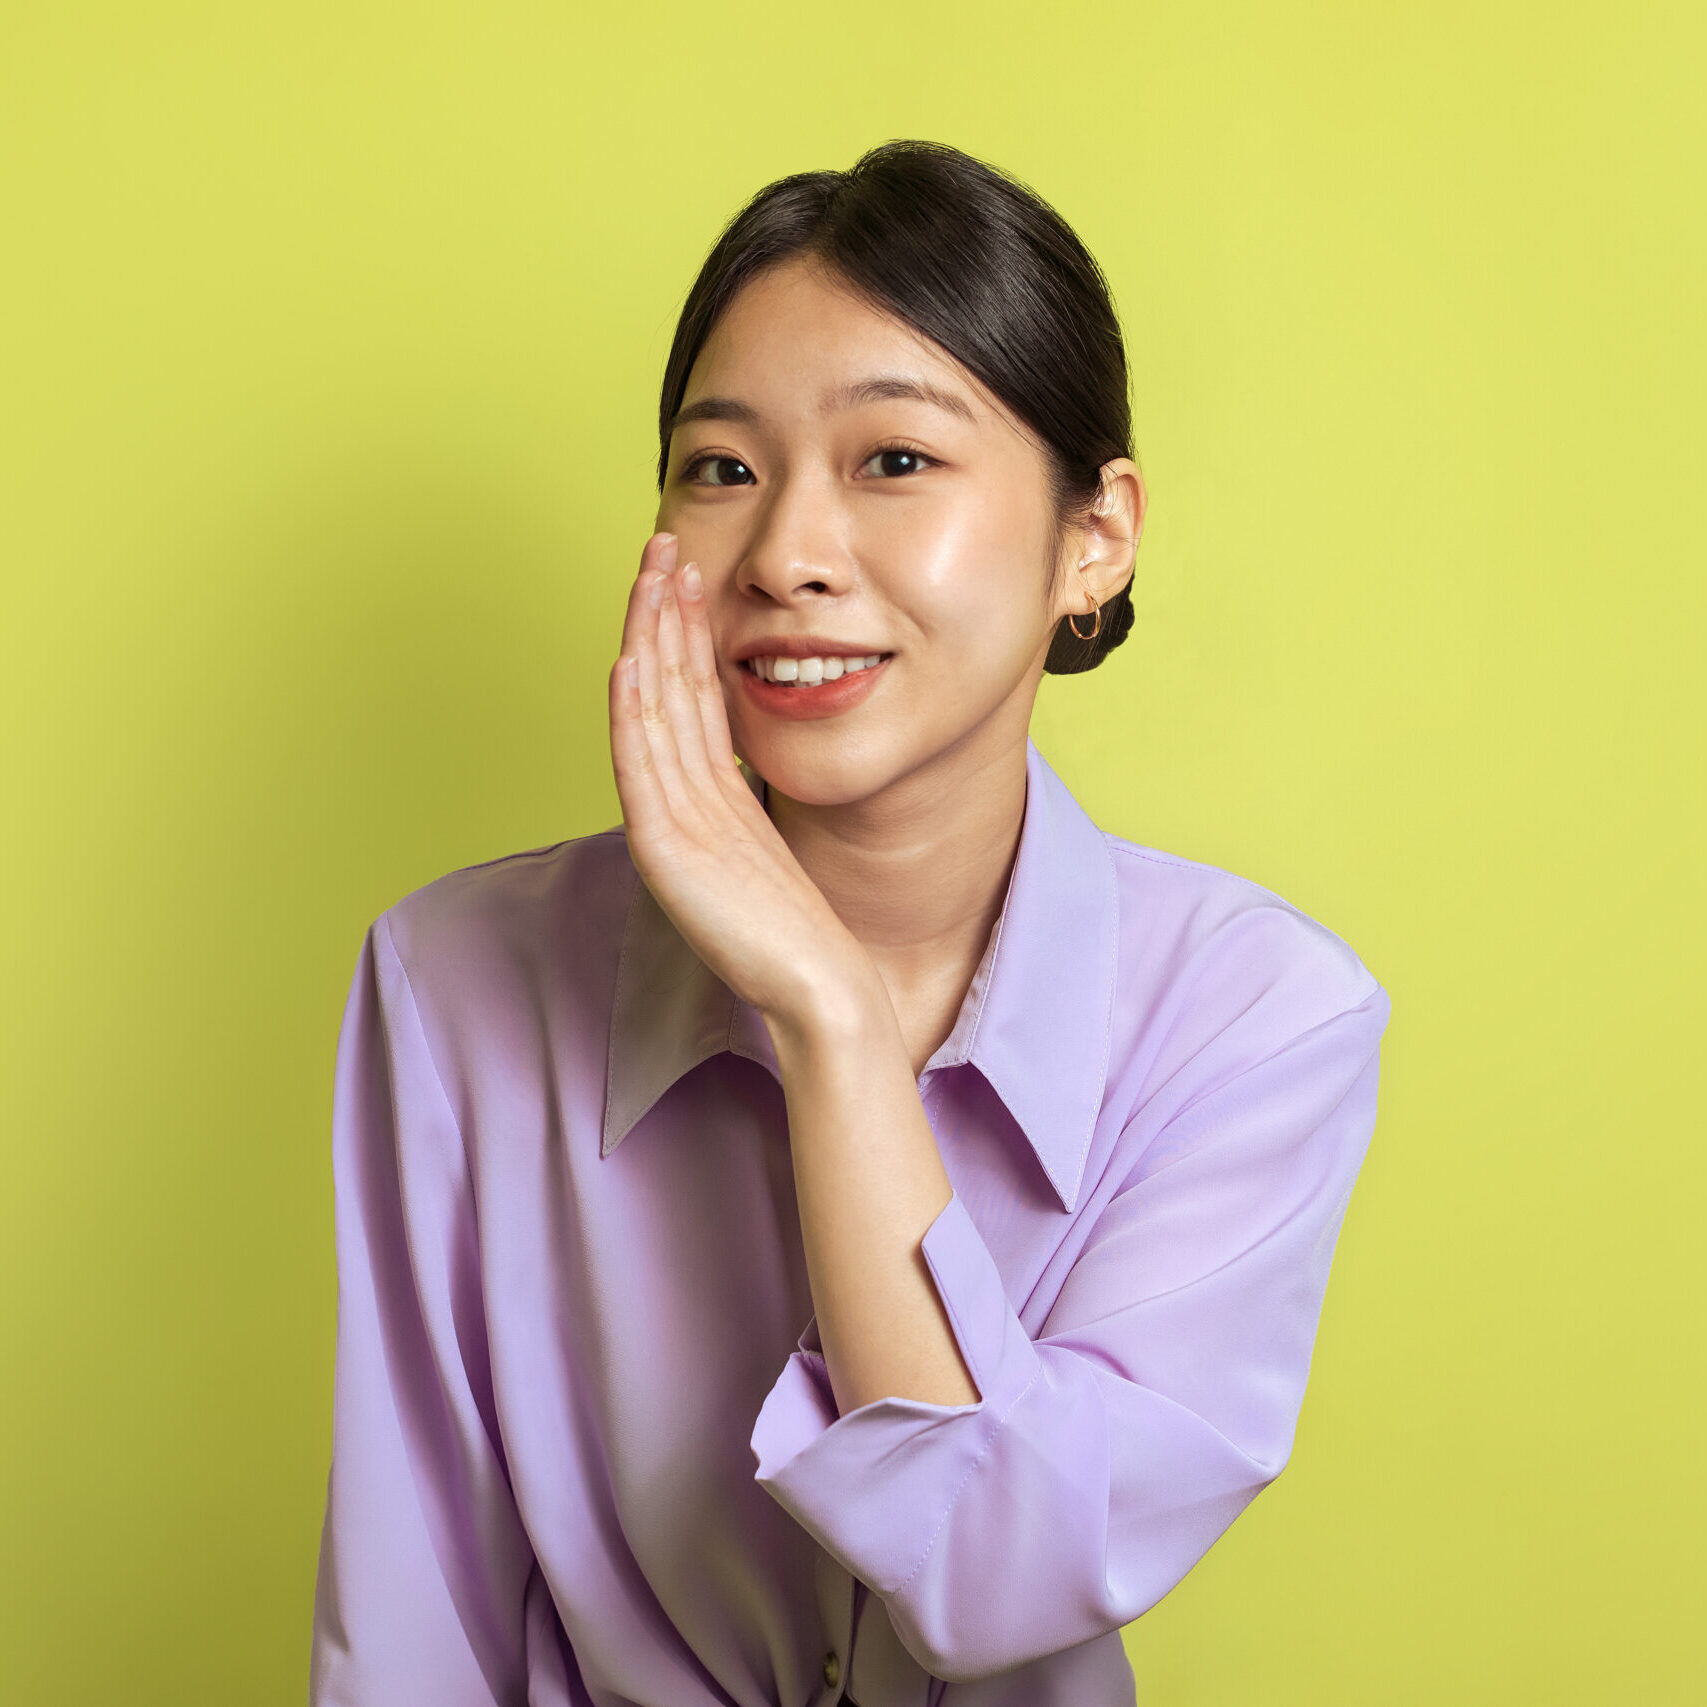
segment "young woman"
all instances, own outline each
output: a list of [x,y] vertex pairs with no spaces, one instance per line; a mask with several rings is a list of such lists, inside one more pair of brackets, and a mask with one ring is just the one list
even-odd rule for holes
[[312,1642],[314,1707],[806,1707],[1119,1707],[1136,1696],[1119,1631],[1165,1595],[1288,1459],[1337,1231],[1372,1130],[1387,994],[1344,941],[1264,887],[1098,829],[1027,735],[1041,674],[1095,668],[1123,638],[1146,491],[1132,455],[1122,337],[1100,272],[1064,222],[1023,185],[951,148],[907,141],[763,189],[716,243],[684,308],[662,389],[658,519],[631,593],[609,703],[621,826],[449,874],[389,908],[364,941],[340,1038],[334,1129],[339,1306],[334,1437]]

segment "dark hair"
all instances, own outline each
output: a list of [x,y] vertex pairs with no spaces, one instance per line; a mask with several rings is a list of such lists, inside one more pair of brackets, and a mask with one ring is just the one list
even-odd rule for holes
[[[670,429],[701,347],[741,288],[766,269],[800,255],[822,262],[880,309],[891,313],[959,361],[1036,434],[1044,448],[1056,521],[1056,557],[1067,529],[1087,518],[1101,490],[1101,468],[1110,458],[1132,456],[1128,369],[1120,327],[1105,276],[1066,221],[1027,185],[949,145],[901,138],[869,149],[848,171],[814,171],[785,176],[762,189],[726,224],[699,272],[680,315],[662,382],[658,490],[666,477]],[[1046,655],[1045,671],[1060,674],[1089,670],[1124,639],[1134,620],[1129,583],[1103,605],[1096,638],[1080,639],[1063,618]]]

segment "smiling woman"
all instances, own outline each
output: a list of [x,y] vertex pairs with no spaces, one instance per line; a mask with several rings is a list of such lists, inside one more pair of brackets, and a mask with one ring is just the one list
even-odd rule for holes
[[1096,667],[1124,637],[1146,490],[1131,454],[1124,347],[1102,275],[1060,216],[1012,178],[949,147],[905,141],[766,187],[722,233],[684,307],[660,398],[659,512],[630,593],[608,704],[621,825],[445,875],[376,919],[360,953],[340,1040],[334,1131],[340,1293],[334,1442],[314,1625],[313,1704],[784,1707],[1130,1707],[1136,1691],[1119,1632],[1169,1591],[1288,1459],[1336,1237],[1371,1133],[1387,994],[1344,940],[1267,889],[1094,825],[1028,736],[1041,674]]
[[[1133,477],[1132,544],[1143,519],[1143,489],[1132,456],[1128,375],[1120,327],[1101,271],[1065,222],[1028,189],[956,149],[914,141],[874,149],[848,173],[803,172],[769,186],[732,220],[709,256],[681,314],[661,389],[658,481],[669,511],[672,448],[679,454],[674,478],[692,482],[701,460],[720,456],[679,434],[700,422],[726,425],[756,436],[779,427],[757,400],[719,385],[715,347],[739,336],[728,323],[749,285],[804,270],[813,281],[798,309],[821,335],[826,294],[838,296],[841,313],[864,321],[874,363],[892,354],[899,366],[829,379],[820,397],[773,361],[787,414],[815,402],[820,420],[863,412],[901,404],[886,417],[898,426],[1006,430],[1029,446],[1044,479],[1050,523],[1050,593],[1060,589],[1061,555],[1073,523],[1086,521],[1112,474]],[[1116,571],[1070,608],[1086,613],[1102,601],[1101,624],[1088,640],[1060,616],[1045,667],[1056,674],[1094,668],[1131,627],[1130,575],[1122,576]],[[905,478],[941,465],[910,431],[872,450],[913,464],[884,473]],[[826,376],[837,367],[829,342],[811,338]]]
[[[983,379],[949,346],[917,329],[929,276],[883,248],[863,270],[890,274],[879,298],[851,286],[824,234],[778,261],[778,224],[799,218],[788,186],[748,212],[719,247],[686,308],[666,384],[659,521],[701,570],[737,744],[781,793],[825,806],[824,782],[833,778],[847,797],[868,797],[901,755],[881,743],[936,727],[938,751],[963,734],[989,758],[1014,751],[1050,656],[1063,671],[1097,664],[1130,624],[1129,580],[1145,496],[1136,465],[1125,452],[1125,365],[1085,375],[1084,393],[1119,398],[1114,420],[1075,441],[1052,427],[1063,412],[1026,382],[1029,371],[1058,372],[1061,361],[1021,324],[995,340]],[[869,700],[879,680],[849,683],[835,658],[880,657],[884,713],[788,737],[789,726],[820,721]],[[973,359],[989,316],[976,298],[962,297],[938,333]],[[1062,344],[1095,349],[1085,327],[1061,327]],[[1100,288],[1085,299],[1083,319],[1110,313]],[[1076,611],[1094,638],[1077,638],[1069,624]],[[753,254],[772,257],[762,271],[746,277]],[[813,689],[762,686],[781,679]]]

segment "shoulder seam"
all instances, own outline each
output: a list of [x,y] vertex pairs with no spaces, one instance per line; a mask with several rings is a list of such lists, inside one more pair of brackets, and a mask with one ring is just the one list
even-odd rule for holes
[[597,832],[590,832],[584,835],[564,838],[552,843],[514,852],[452,869],[442,875],[453,876],[521,860],[543,856],[580,842],[593,841],[623,833],[619,826]]
[[1343,935],[1314,914],[1267,885],[1208,861],[1200,861],[1131,843],[1106,829],[1102,834],[1113,851],[1144,862],[1179,869],[1207,872],[1241,885],[1336,942],[1357,964],[1369,981],[1369,986],[1352,1006],[1361,1006],[1376,989],[1384,988],[1381,981]]
[[383,916],[401,907],[415,896],[457,877],[477,872],[491,870],[511,863],[548,856],[566,848],[624,835],[623,829],[619,826],[605,830],[567,838],[530,849],[522,850],[450,869],[406,891],[384,910]]
[[1255,890],[1295,912],[1303,912],[1300,908],[1273,889],[1253,879],[1212,862],[1141,847],[1112,832],[1104,831],[1105,837],[1114,851],[1145,862],[1185,869],[1192,869],[1214,873]]

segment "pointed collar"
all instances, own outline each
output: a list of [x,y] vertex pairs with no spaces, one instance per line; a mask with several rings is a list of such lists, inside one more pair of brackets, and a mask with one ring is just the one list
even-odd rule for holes
[[[1026,1137],[1065,1210],[1074,1209],[1104,1088],[1116,972],[1118,901],[1113,856],[1104,836],[1028,737],[1026,804],[1019,845],[1001,913],[949,1036],[925,1065],[924,1072],[969,1062],[982,1072]],[[706,968],[636,874],[616,983],[609,1040],[601,1154],[607,1156],[678,1079],[713,1055],[727,1050],[759,1062],[781,1076],[763,1017]],[[764,782],[744,763],[743,774],[762,801]]]

